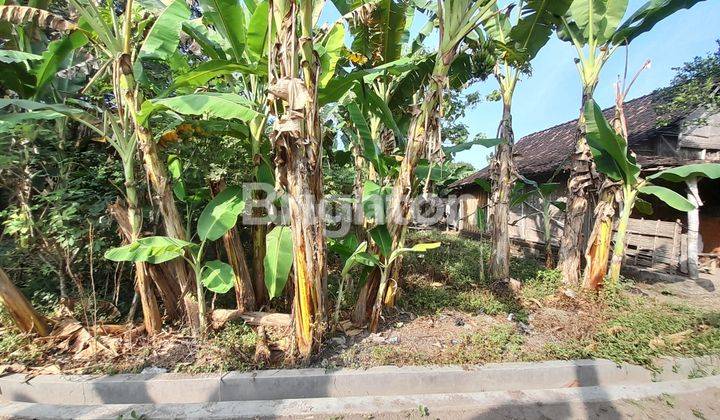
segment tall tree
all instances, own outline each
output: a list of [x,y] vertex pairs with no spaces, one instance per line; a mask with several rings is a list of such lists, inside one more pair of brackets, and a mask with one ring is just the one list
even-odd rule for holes
[[[423,99],[416,114],[410,123],[403,159],[400,165],[397,178],[394,183],[389,207],[387,224],[393,249],[402,248],[409,218],[409,211],[416,185],[415,171],[420,159],[427,150],[437,150],[441,148],[441,139],[439,129],[439,121],[441,114],[442,97],[448,83],[449,71],[458,54],[460,46],[466,36],[480,24],[491,18],[496,12],[493,8],[496,2],[485,0],[440,0],[437,5],[437,16],[439,28],[439,44],[431,77]],[[384,302],[388,301],[393,302],[396,288],[392,287],[386,290],[381,285],[376,296],[370,320],[371,331],[377,328]]]
[[269,10],[270,31],[272,35],[269,44],[269,71],[270,113],[276,119],[271,136],[276,152],[276,161],[280,179],[288,195],[293,247],[293,278],[294,282],[293,319],[297,348],[302,358],[307,358],[319,344],[327,323],[327,270],[324,210],[320,204],[323,195],[321,131],[318,110],[317,88],[320,66],[314,49],[313,36],[313,2],[308,0],[271,0]]
[[[577,131],[577,139],[574,152],[571,159],[571,170],[567,185],[567,208],[559,255],[559,262],[565,284],[574,287],[579,286],[579,278],[581,255],[586,239],[590,242],[602,241],[602,236],[597,235],[593,238],[584,238],[584,228],[587,215],[591,210],[589,198],[592,190],[600,188],[601,178],[595,170],[592,153],[587,143],[584,111],[588,102],[592,99],[603,66],[618,48],[629,43],[641,34],[650,30],[656,23],[680,9],[688,8],[703,0],[657,0],[649,1],[622,23],[628,4],[628,0],[574,0],[564,17],[558,34],[561,39],[571,43],[577,51],[576,66],[578,70],[582,86],[581,108]],[[594,247],[608,247],[610,242],[607,241]],[[602,212],[601,217],[613,217],[609,212]]]
[[488,35],[496,44],[497,60],[494,73],[498,83],[503,106],[502,118],[498,130],[498,137],[500,141],[490,164],[491,184],[490,207],[490,225],[492,237],[492,247],[490,262],[490,273],[494,280],[508,280],[510,276],[509,260],[510,256],[509,226],[508,222],[512,187],[515,180],[513,161],[513,150],[514,140],[511,109],[514,91],[522,73],[549,39],[560,17],[566,13],[572,0],[547,1],[531,0],[525,3],[521,1],[517,8],[517,16],[513,25],[510,11],[496,14],[486,25]]

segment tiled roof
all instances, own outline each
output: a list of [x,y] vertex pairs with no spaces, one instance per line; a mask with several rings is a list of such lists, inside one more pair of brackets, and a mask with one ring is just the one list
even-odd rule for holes
[[[559,167],[561,171],[569,170],[570,157],[576,144],[577,124],[577,119],[530,134],[522,138],[515,144],[514,151],[515,163],[519,173],[528,178],[542,180],[550,177]],[[661,103],[664,96],[662,90],[625,102],[625,112],[629,133],[629,144],[631,148],[638,147],[643,143],[653,139],[661,133],[676,130],[673,126],[658,127],[659,117],[656,112],[656,106]],[[477,179],[489,179],[489,168],[487,167],[461,180],[455,182],[449,187],[456,188],[471,184]],[[604,115],[609,119],[614,115],[615,107],[603,110]]]

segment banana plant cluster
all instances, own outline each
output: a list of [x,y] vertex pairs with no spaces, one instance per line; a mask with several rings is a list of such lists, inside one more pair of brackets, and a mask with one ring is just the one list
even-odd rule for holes
[[197,234],[200,244],[165,236],[155,236],[138,239],[128,245],[108,250],[104,257],[113,261],[128,261],[140,263],[160,264],[180,258],[184,259],[192,268],[196,283],[196,290],[198,302],[200,329],[201,334],[205,334],[207,326],[207,309],[204,296],[203,286],[213,292],[222,294],[227,292],[235,286],[235,277],[233,267],[226,263],[219,260],[204,262],[204,256],[208,243],[218,240],[229,231],[235,227],[238,218],[245,208],[245,202],[242,198],[242,190],[237,187],[228,187],[211,200],[202,212],[197,222]]
[[[583,223],[586,213],[595,211],[590,206],[590,196],[592,189],[602,189],[602,183],[595,170],[593,163],[593,156],[585,137],[585,110],[592,99],[603,67],[616,51],[621,47],[629,45],[632,41],[644,33],[650,31],[658,22],[679,10],[691,7],[703,0],[658,0],[648,1],[635,12],[623,21],[628,5],[628,0],[573,0],[567,11],[562,17],[557,32],[559,38],[569,43],[575,48],[577,55],[575,62],[581,82],[582,99],[578,121],[578,138],[571,161],[571,170],[567,185],[567,209],[559,254],[559,262],[565,283],[573,287],[579,286],[581,253],[583,246]],[[602,238],[594,235],[588,239],[590,246],[600,249],[610,245],[606,242],[601,244]],[[606,198],[609,194],[601,191],[598,196]],[[609,211],[599,213],[609,216]]]
[[[674,191],[664,186],[653,184],[654,181],[682,182],[691,178],[720,178],[720,164],[708,163],[686,165],[661,171],[646,177],[641,176],[642,167],[637,163],[636,157],[628,147],[627,138],[614,130],[605,118],[599,106],[592,100],[586,105],[585,116],[587,123],[587,141],[594,157],[597,170],[619,185],[620,195],[618,202],[621,207],[616,229],[609,276],[610,285],[618,283],[627,240],[627,230],[630,217],[635,207],[645,213],[652,213],[652,206],[641,197],[653,195],[667,205],[681,211],[686,212],[695,209],[695,205]],[[600,260],[593,265],[587,267],[592,283],[602,281],[607,261],[607,256],[604,261]],[[610,232],[604,235],[603,241],[611,242],[612,224]],[[600,271],[599,280],[597,275],[593,271]]]
[[[368,230],[370,237],[377,246],[377,251],[369,251],[367,240],[357,244],[357,237],[351,235],[333,244],[332,248],[340,255],[343,261],[343,267],[341,273],[341,282],[339,287],[333,319],[336,324],[339,320],[340,311],[344,297],[344,293],[351,280],[350,275],[353,268],[360,265],[370,269],[377,268],[380,274],[379,279],[378,292],[374,300],[373,313],[380,314],[386,296],[385,292],[394,281],[390,276],[390,269],[393,263],[401,256],[408,253],[422,253],[438,247],[442,244],[438,242],[428,243],[419,243],[407,248],[399,248],[393,249],[390,234],[385,225],[378,225]],[[370,318],[370,330],[376,330],[380,318]],[[365,283],[368,279],[369,271],[365,270],[361,278]]]
[[[376,331],[384,308],[396,303],[403,254],[432,250],[440,243],[404,246],[412,199],[422,187],[424,194],[458,173],[450,163],[454,155],[475,145],[497,148],[492,164],[491,217],[494,244],[491,271],[496,279],[509,279],[508,208],[529,196],[514,197],[512,106],[513,91],[554,30],[576,47],[584,97],[579,140],[574,158],[561,258],[567,271],[573,263],[580,230],[575,225],[586,208],[590,174],[597,170],[621,187],[623,203],[615,253],[621,255],[627,221],[641,194],[654,194],[681,208],[689,208],[687,201],[650,182],[655,179],[676,180],[684,175],[717,177],[717,169],[701,166],[643,178],[623,136],[611,131],[591,98],[604,62],[617,50],[673,12],[698,1],[653,0],[621,24],[627,0],[527,0],[500,10],[495,0],[333,0],[341,19],[321,27],[317,24],[325,3],[306,0],[198,0],[200,17],[182,0],[157,3],[129,0],[117,11],[112,2],[69,0],[78,17],[74,21],[34,7],[0,5],[0,19],[24,26],[0,52],[0,69],[15,97],[0,99],[0,109],[6,110],[0,128],[30,120],[72,121],[92,131],[97,140],[111,145],[110,156],[119,158],[124,177],[120,192],[124,201],[115,213],[126,245],[107,250],[108,260],[134,262],[135,287],[141,299],[146,330],[150,335],[162,329],[159,296],[167,309],[182,306],[169,318],[183,319],[204,335],[207,330],[206,290],[223,294],[235,288],[239,311],[273,304],[291,282],[294,347],[304,360],[319,347],[330,320],[327,278],[328,248],[338,253],[344,263],[332,321],[338,322],[343,301],[350,289],[359,289],[352,319]],[[247,263],[237,227],[239,215],[257,211],[248,204],[261,195],[245,196],[237,186],[213,189],[215,195],[199,215],[194,233],[192,205],[181,211],[177,202],[203,202],[203,194],[187,195],[181,157],[162,158],[163,133],[186,122],[222,124],[219,136],[241,137],[251,159],[250,181],[273,185],[288,208],[288,223],[273,221],[251,227],[252,270]],[[442,121],[449,93],[493,74],[497,80],[504,108],[496,139],[480,139],[449,147],[443,142]],[[327,162],[325,119],[337,128],[344,143],[355,167],[355,212],[361,215],[361,225],[350,237],[328,242],[320,202],[324,194],[323,167]],[[550,196],[558,184],[531,185],[542,201],[546,238],[549,234]],[[211,243],[222,240],[229,261],[205,260]],[[143,179],[162,229],[151,228],[142,187]],[[105,89],[111,98],[102,107],[76,97]],[[427,24],[410,40],[410,28],[418,11],[427,17]],[[428,46],[426,40],[437,29],[438,45]],[[361,282],[351,281],[361,265]],[[160,265],[173,273],[163,277]],[[45,33],[60,34],[53,41]],[[164,235],[147,234],[161,229]]]

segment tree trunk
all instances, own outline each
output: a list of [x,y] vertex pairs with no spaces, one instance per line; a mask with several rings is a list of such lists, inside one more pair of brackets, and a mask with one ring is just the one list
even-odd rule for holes
[[[181,216],[174,200],[172,188],[164,165],[161,163],[155,142],[147,129],[141,126],[135,126],[142,152],[146,171],[153,194],[154,200],[162,217],[166,235],[172,238],[187,240],[186,234]],[[189,324],[195,330],[199,324],[199,319],[193,314],[197,313],[197,301],[193,291],[193,276],[184,261],[177,259],[168,263],[175,272],[182,293]]]
[[352,210],[352,221],[357,228],[356,231],[359,241],[365,240],[365,220],[362,200],[364,185],[363,180],[363,176],[365,161],[362,155],[362,148],[360,144],[353,144],[352,149],[353,161],[355,173],[353,184],[353,190],[354,200]]
[[543,197],[543,225],[545,253],[545,267],[548,269],[554,269],[555,267],[554,257],[552,248],[551,227],[550,202],[549,203],[550,197],[545,196],[547,197]]
[[627,229],[634,204],[636,199],[637,193],[626,189],[623,193],[623,200],[621,213],[618,222],[616,237],[610,267],[610,273],[609,280],[613,286],[618,284],[623,261],[624,259],[627,237]]
[[374,304],[372,310],[372,314],[370,320],[370,324],[369,328],[371,332],[376,332],[377,330],[384,302],[384,296],[385,298],[388,283],[387,272],[388,268],[381,268],[380,271],[380,279],[378,285],[378,291],[376,295]]
[[45,336],[49,334],[50,330],[44,318],[34,309],[30,303],[20,291],[12,282],[1,267],[0,269],[0,298],[10,316],[19,329],[26,333],[36,333],[40,336]]
[[[594,223],[585,255],[586,266],[584,274],[583,288],[590,290],[598,290],[601,286],[605,277],[607,270],[616,212],[615,205],[616,205],[619,188],[618,184],[606,177],[600,191],[598,204],[594,212]],[[625,139],[628,137],[626,120],[624,113],[624,94],[620,85],[616,85],[616,100],[615,114],[612,122],[614,130],[617,134]],[[623,185],[623,196],[633,201],[625,204],[630,212],[633,209],[635,195],[629,190],[629,186]],[[618,264],[621,264],[624,251],[625,232],[622,234],[622,248]],[[613,282],[617,283],[618,278],[614,278]],[[619,268],[617,268],[617,276],[619,276]],[[629,212],[626,217],[629,219]]]
[[514,141],[512,125],[511,104],[504,100],[503,115],[498,131],[498,136],[502,141],[497,148],[497,152],[491,164],[491,179],[492,183],[490,223],[492,243],[490,262],[490,272],[493,280],[508,280],[510,276],[510,268],[509,264],[510,254],[509,224],[510,200],[512,185],[514,181],[512,153]]
[[[148,129],[139,124],[138,114],[140,106],[135,87],[135,82],[132,70],[132,64],[130,38],[131,23],[132,19],[126,19],[124,53],[116,61],[114,67],[115,89],[119,99],[118,109],[121,109],[120,104],[124,104],[122,115],[129,116],[139,145],[142,152],[145,170],[155,201],[163,220],[166,236],[183,240],[187,239],[180,214],[175,203],[171,186],[166,171],[165,166],[161,163],[155,142]],[[193,297],[192,286],[193,279],[185,263],[179,259],[167,263],[174,271],[182,293],[188,322],[193,329],[197,330],[198,320],[193,314],[197,313],[197,303]],[[132,9],[132,1],[128,1],[126,8]]]
[[699,245],[700,241],[699,234],[699,209],[703,204],[700,198],[698,188],[698,182],[696,177],[692,177],[686,180],[687,188],[687,198],[696,208],[689,211],[687,218],[688,223],[687,244],[688,272],[691,279],[699,279]]
[[[237,308],[242,312],[255,310],[255,296],[253,288],[252,279],[248,267],[244,250],[237,230],[234,226],[227,233],[223,235],[223,243],[229,264],[232,266],[234,274],[234,286]],[[211,189],[214,196],[226,188],[225,181],[211,183]]]
[[589,290],[599,290],[607,273],[615,216],[615,199],[617,188],[611,181],[607,180],[601,191],[599,201],[594,212],[594,226],[589,238],[587,249],[585,253],[586,266],[584,271],[583,288]]
[[[273,131],[277,165],[280,171],[281,181],[287,190],[293,243],[293,283],[295,292],[293,302],[293,321],[298,350],[302,359],[307,359],[320,343],[327,324],[327,274],[324,211],[321,205],[323,190],[321,132],[318,111],[316,83],[320,66],[313,48],[312,2],[297,2],[293,0],[272,0],[270,11],[270,21],[276,26],[270,30],[275,36],[271,46],[269,61],[269,90],[271,94],[271,111],[277,119]],[[300,38],[295,28],[298,22],[300,26]],[[297,74],[302,71],[302,80]]]
[[[162,264],[142,264],[145,271],[145,277],[151,279],[147,282],[155,285],[165,308],[166,314],[169,320],[177,320],[181,318],[183,314],[182,305],[180,305],[181,293],[178,284],[171,280],[174,276],[174,272],[168,268],[167,263]],[[130,221],[129,210],[120,203],[116,202],[108,207],[108,211],[117,222],[121,236],[128,243],[133,242],[133,238],[140,238],[140,232],[141,226],[136,226],[137,232],[133,233],[133,225]],[[136,264],[136,270],[141,269]],[[127,194],[129,198],[133,194]],[[138,289],[136,278],[136,290]],[[140,216],[135,216],[137,220]],[[137,221],[133,223],[138,223],[142,221]],[[153,295],[150,299],[155,299]]]
[[586,126],[584,115],[585,104],[592,98],[593,86],[584,89],[577,131],[577,140],[575,150],[571,158],[571,170],[568,180],[567,187],[568,193],[564,226],[558,258],[565,285],[575,288],[579,286],[579,276],[581,260],[581,251],[586,240],[584,236],[584,228],[586,216],[591,209],[589,201],[590,187],[594,184],[597,177],[595,172],[592,154],[585,136]]
[[255,299],[255,304],[257,308],[259,308],[268,303],[268,294],[264,277],[264,261],[265,255],[267,227],[263,225],[256,226],[252,226],[253,254],[253,258],[252,262],[253,268],[253,275]]
[[[266,249],[266,243],[267,225],[251,225],[252,249],[252,256],[254,301],[254,305],[259,308],[268,303],[269,297],[265,283],[264,274],[264,261]],[[259,170],[262,163],[261,146],[264,139],[264,130],[267,119],[264,118],[260,120],[254,120],[250,122],[251,145],[253,157],[253,181],[260,183]],[[252,216],[264,216],[263,210],[258,208],[253,210],[255,212]],[[261,192],[257,191],[253,198],[257,199],[261,199]]]
[[[135,264],[135,271],[136,289],[140,295],[140,299],[143,310],[143,318],[146,331],[148,335],[153,335],[161,331],[162,325],[162,320],[156,298],[151,288],[147,276],[146,265],[140,261]],[[130,237],[127,239],[131,244],[141,237],[142,222],[142,218],[139,212],[138,197],[136,187],[134,161],[130,159],[123,163],[124,169],[126,196],[128,205],[127,212],[128,222],[130,229]]]
[[367,278],[366,282],[360,290],[351,318],[354,324],[359,327],[364,327],[372,312],[372,308],[376,297],[380,279],[380,269],[377,268],[370,271]]

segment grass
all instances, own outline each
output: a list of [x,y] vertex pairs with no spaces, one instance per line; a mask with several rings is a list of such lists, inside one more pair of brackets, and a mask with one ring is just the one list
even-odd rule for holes
[[0,364],[29,364],[34,363],[42,357],[43,353],[42,348],[34,342],[31,337],[18,331],[14,326],[9,316],[4,309],[0,308]]
[[191,373],[212,372],[225,372],[234,370],[243,371],[259,367],[253,360],[257,338],[257,334],[247,325],[240,323],[230,323],[222,330],[213,334],[199,349],[193,364],[183,370]]
[[[451,340],[446,337],[441,345],[420,350],[411,343],[404,345],[351,345],[340,355],[339,364],[345,366],[425,364],[469,364],[510,361],[533,361],[559,359],[602,358],[652,367],[653,360],[660,356],[696,356],[720,353],[720,310],[705,311],[686,305],[672,305],[632,293],[632,282],[625,278],[616,289],[604,290],[602,294],[571,299],[559,292],[562,282],[561,274],[555,270],[548,270],[530,259],[511,260],[511,276],[522,283],[521,291],[514,293],[491,282],[481,268],[487,266],[490,248],[480,241],[434,232],[421,232],[410,235],[408,243],[440,241],[443,246],[420,255],[411,254],[406,257],[403,272],[405,281],[398,303],[404,310],[420,316],[435,316],[446,311],[455,311],[467,314],[466,318],[484,315],[474,327],[460,330]],[[212,372],[263,368],[254,359],[257,335],[252,328],[241,323],[230,323],[224,330],[213,333],[203,343],[190,343],[188,348],[182,346],[172,354],[174,358],[158,359],[153,349],[135,352],[137,363],[126,366],[117,361],[97,367],[98,371],[138,371],[148,364],[186,372]],[[40,344],[8,327],[8,318],[0,314],[0,351],[1,364],[18,363],[33,366],[54,363]],[[421,340],[434,341],[443,331],[431,331]],[[701,376],[708,373],[699,369],[690,376]],[[508,314],[514,314],[513,321],[508,321]]]
[[520,360],[522,353],[522,347],[525,341],[523,337],[512,324],[500,324],[492,327],[489,331],[479,334],[472,334],[466,337],[464,341],[453,350],[452,358],[458,362],[463,363],[485,363],[506,360]]
[[[373,349],[373,358],[380,363],[475,363],[503,361],[593,358],[602,358],[648,366],[659,356],[695,356],[720,353],[720,312],[699,310],[688,306],[663,304],[649,298],[628,293],[633,281],[624,279],[617,288],[603,291],[600,295],[582,297],[585,307],[557,309],[569,314],[570,332],[549,337],[541,346],[533,345],[514,323],[500,322],[487,331],[467,336],[451,350],[432,357],[424,357],[386,346]],[[546,269],[534,261],[515,259],[511,261],[511,275],[522,282],[522,290],[516,295],[499,292],[480,269],[479,257],[484,259],[486,268],[489,251],[488,245],[476,240],[433,232],[419,232],[410,236],[409,243],[440,241],[444,246],[421,255],[412,255],[405,259],[406,286],[399,302],[404,309],[419,315],[434,315],[448,309],[475,314],[482,313],[493,316],[515,315],[516,320],[530,323],[539,306],[552,306],[563,299],[557,294],[563,280],[559,271]]]
[[[408,275],[407,293],[399,300],[404,309],[420,315],[434,314],[446,309],[454,309],[468,312],[492,315],[513,313],[517,319],[526,321],[528,314],[525,307],[515,295],[492,284],[487,273],[480,270],[488,265],[490,250],[486,243],[462,237],[446,235],[432,231],[417,233],[411,236],[411,242],[443,242],[441,247],[419,255],[408,255],[405,260],[405,271]],[[535,261],[512,259],[511,264],[512,276],[523,283],[520,300],[542,300],[556,293],[561,281],[561,274],[555,270],[546,270]],[[482,257],[484,264],[479,263]]]
[[541,358],[571,359],[576,358],[604,358],[619,362],[625,362],[652,367],[653,360],[662,356],[697,356],[711,354],[720,354],[720,330],[707,322],[718,315],[714,312],[708,313],[686,306],[668,305],[649,301],[645,298],[633,297],[625,299],[625,305],[606,308],[606,319],[590,339],[577,341],[568,340],[546,345]]

